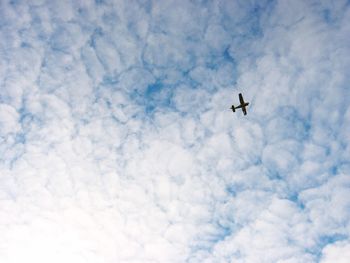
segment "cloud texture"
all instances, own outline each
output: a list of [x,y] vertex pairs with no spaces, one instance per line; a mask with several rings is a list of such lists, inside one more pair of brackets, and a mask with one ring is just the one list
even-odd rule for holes
[[[249,263],[346,262],[349,258],[350,236],[350,7],[348,1],[238,1],[181,1],[107,1],[43,1],[3,1],[0,7],[0,263],[37,262],[113,263],[118,262],[228,262]],[[237,104],[239,91],[250,103],[247,116],[229,111],[230,104]]]

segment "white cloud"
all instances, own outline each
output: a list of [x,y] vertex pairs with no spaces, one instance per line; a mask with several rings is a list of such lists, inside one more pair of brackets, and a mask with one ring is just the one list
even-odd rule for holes
[[323,255],[323,256],[320,262],[325,263],[329,262],[333,262],[346,263],[347,262],[349,257],[350,257],[350,244],[346,242],[336,242],[336,243],[328,245],[324,248]]
[[[0,10],[0,190],[0,261],[5,262],[215,262],[346,262],[349,243],[349,90],[349,5],[343,1],[332,2],[284,1],[264,2],[216,1],[52,1],[2,2]],[[247,116],[229,111],[230,104],[237,105],[239,91],[250,103]]]
[[20,126],[18,123],[19,115],[14,108],[9,105],[5,104],[0,104],[0,118],[1,124],[0,122],[1,131],[0,129],[1,134],[2,134],[6,135],[10,133],[15,133],[19,131],[20,130]]

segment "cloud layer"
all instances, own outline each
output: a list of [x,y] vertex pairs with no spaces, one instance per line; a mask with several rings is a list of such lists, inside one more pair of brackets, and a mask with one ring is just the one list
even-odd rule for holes
[[[350,8],[347,1],[147,1],[1,1],[0,9],[0,261],[6,263],[31,262],[237,262],[248,263],[345,262],[349,257],[350,235],[350,94],[348,84],[350,80]],[[250,103],[247,116],[229,111],[230,104],[237,104],[239,91]]]

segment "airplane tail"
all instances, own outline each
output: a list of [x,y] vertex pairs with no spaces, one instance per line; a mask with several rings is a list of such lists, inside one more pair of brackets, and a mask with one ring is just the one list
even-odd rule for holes
[[235,108],[233,104],[231,108],[233,112],[235,112]]

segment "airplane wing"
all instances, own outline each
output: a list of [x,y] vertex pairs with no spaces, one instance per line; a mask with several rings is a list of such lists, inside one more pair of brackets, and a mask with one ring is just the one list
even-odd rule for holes
[[246,107],[244,106],[243,105],[242,110],[245,116],[247,114]]
[[244,105],[245,101],[244,103],[243,97],[241,93],[239,93],[239,98],[241,106],[242,105]]

